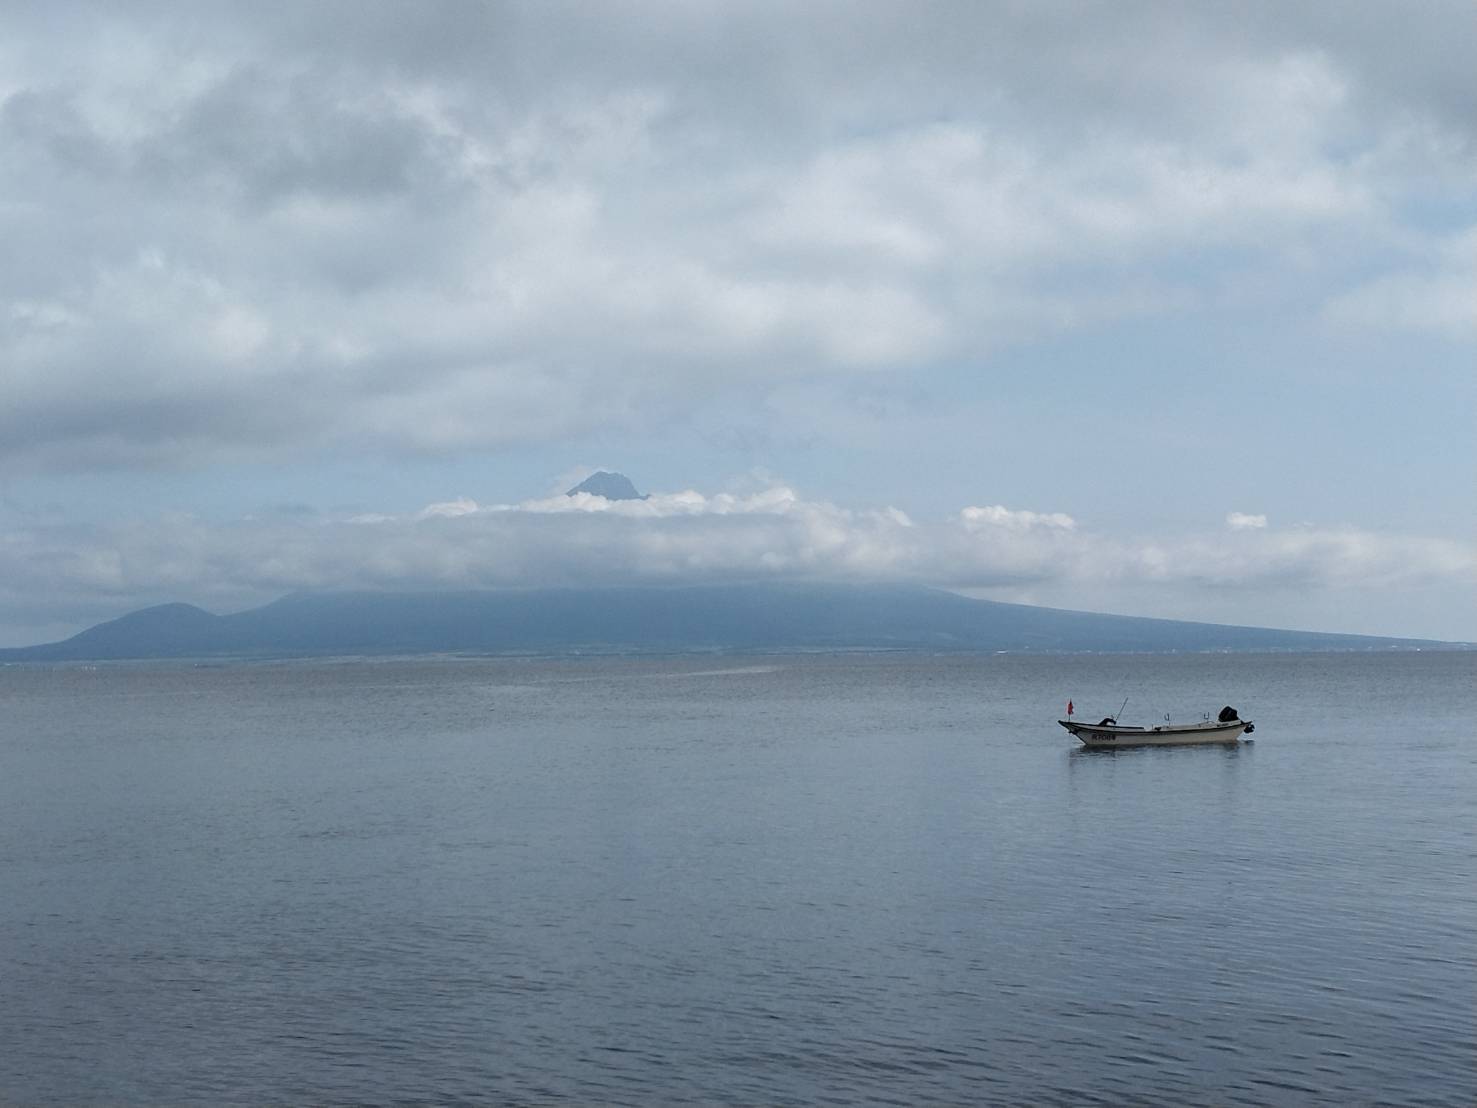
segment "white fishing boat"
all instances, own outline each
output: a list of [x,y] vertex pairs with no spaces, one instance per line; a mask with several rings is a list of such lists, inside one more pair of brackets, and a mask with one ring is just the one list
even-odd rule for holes
[[1207,715],[1202,721],[1187,723],[1166,723],[1149,727],[1121,725],[1112,716],[1095,723],[1075,720],[1070,717],[1058,720],[1059,724],[1078,738],[1086,747],[1106,748],[1237,743],[1243,735],[1254,732],[1254,723],[1239,718],[1235,710],[1227,705],[1214,720]]

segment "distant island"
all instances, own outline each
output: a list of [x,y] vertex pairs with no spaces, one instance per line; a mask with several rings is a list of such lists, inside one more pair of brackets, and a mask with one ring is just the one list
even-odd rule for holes
[[182,602],[147,608],[91,628],[61,642],[0,650],[0,663],[222,657],[302,657],[351,655],[843,650],[1070,653],[1085,652],[1336,651],[1461,648],[1470,644],[1254,628],[1089,613],[979,600],[925,587],[763,583],[683,587],[609,587],[450,592],[327,592],[295,594],[248,611],[219,616]]

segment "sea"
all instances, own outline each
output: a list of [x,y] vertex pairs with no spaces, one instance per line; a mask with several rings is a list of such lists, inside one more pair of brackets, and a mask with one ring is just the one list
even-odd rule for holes
[[[0,1101],[7,1104],[1464,1105],[1477,1103],[1477,658],[1466,651],[1338,654],[1028,655],[825,654],[143,663],[0,667]],[[1055,722],[1071,699],[1079,716],[1150,724],[1234,707],[1255,725],[1254,741],[1228,747],[1085,751]]]

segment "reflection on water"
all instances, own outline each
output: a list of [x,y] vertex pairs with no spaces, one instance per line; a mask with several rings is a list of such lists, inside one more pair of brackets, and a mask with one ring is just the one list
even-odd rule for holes
[[1225,758],[1234,759],[1242,756],[1244,750],[1248,755],[1255,742],[1249,739],[1234,743],[1211,743],[1153,746],[1149,745],[1099,746],[1091,747],[1080,745],[1068,751],[1069,758],[1128,757],[1139,755],[1177,755],[1189,753],[1198,756],[1208,756],[1218,754]]
[[[797,657],[717,665],[709,658],[0,670],[0,972],[6,982],[0,1100],[23,1103],[334,1102],[809,1103],[1472,1104],[1477,1072],[1471,1047],[1477,783],[1469,657],[1412,655],[1021,658]],[[1114,707],[1129,688],[1141,702],[1191,710],[1209,696],[1256,712],[1259,744],[1086,750],[1053,723],[1064,693]]]

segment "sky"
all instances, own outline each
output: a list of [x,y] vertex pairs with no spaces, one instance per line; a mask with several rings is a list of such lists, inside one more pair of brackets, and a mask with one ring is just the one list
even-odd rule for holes
[[[773,580],[907,581],[1028,604],[1266,626],[1477,641],[1477,84],[1469,74],[1477,8],[1466,0],[1205,3],[1109,2],[564,2],[68,3],[0,3],[0,646],[52,640],[148,604],[182,600],[225,613],[316,587],[402,589]],[[650,499],[621,505],[562,493],[597,468],[625,472]]]

